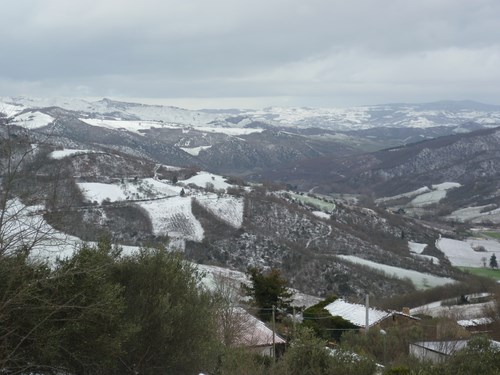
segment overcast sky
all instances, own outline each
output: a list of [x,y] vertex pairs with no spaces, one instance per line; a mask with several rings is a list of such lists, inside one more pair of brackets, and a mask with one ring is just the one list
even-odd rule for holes
[[263,107],[272,105],[330,107],[399,102],[423,102],[447,99],[470,99],[500,105],[500,0],[126,0],[4,0],[1,5],[0,40],[0,96],[62,96],[132,98],[188,107]]

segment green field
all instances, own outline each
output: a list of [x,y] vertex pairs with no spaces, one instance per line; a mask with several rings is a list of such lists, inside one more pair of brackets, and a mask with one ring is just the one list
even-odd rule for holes
[[486,231],[488,232],[481,232],[483,235],[497,239],[500,239],[500,232]]
[[500,280],[500,269],[482,268],[462,267],[458,267],[461,269],[474,275],[491,278],[496,280]]
[[331,202],[324,201],[320,199],[312,197],[305,195],[301,195],[293,193],[290,193],[290,196],[299,201],[305,204],[315,207],[320,210],[327,212],[331,212],[331,211],[335,210],[335,203]]

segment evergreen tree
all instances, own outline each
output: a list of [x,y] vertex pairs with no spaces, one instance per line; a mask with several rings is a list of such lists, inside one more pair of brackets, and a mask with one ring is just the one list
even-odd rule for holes
[[490,262],[489,263],[491,268],[498,268],[498,266],[497,259],[495,254],[492,254],[490,258]]
[[271,269],[269,272],[265,273],[260,269],[254,267],[248,269],[247,274],[250,278],[252,285],[250,286],[242,285],[244,291],[246,295],[251,297],[255,305],[260,308],[259,314],[260,318],[267,320],[271,320],[271,310],[273,306],[279,309],[286,309],[290,306],[292,294],[286,286],[287,282],[278,269]]

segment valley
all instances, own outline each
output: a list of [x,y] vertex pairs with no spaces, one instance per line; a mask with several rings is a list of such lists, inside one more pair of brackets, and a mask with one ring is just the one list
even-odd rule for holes
[[[313,296],[323,297],[334,294],[357,299],[367,293],[383,298],[465,280],[469,276],[456,267],[484,268],[484,259],[500,253],[498,238],[481,239],[476,231],[497,230],[500,219],[500,108],[469,102],[443,102],[418,105],[396,104],[342,109],[268,108],[261,110],[195,110],[102,100],[2,98],[0,105],[2,199],[4,215],[0,227],[4,249],[14,246],[4,240],[20,234],[37,249],[42,259],[54,256],[46,246],[60,249],[60,257],[81,241],[94,242],[105,235],[128,251],[159,243],[183,252],[187,259],[200,264],[243,272],[250,266],[281,269],[292,287]],[[27,223],[28,218],[39,225]]]

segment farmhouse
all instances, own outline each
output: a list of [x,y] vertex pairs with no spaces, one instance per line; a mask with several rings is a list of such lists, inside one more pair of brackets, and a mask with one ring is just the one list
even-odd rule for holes
[[[342,299],[337,299],[324,308],[333,316],[339,316],[345,320],[360,328],[366,328],[367,310],[365,305],[348,302]],[[396,325],[405,325],[420,321],[419,318],[411,316],[409,312],[387,311],[372,308],[368,308],[368,328],[376,327],[381,328],[385,328]]]
[[231,328],[233,336],[232,339],[231,346],[238,347],[243,347],[260,355],[273,357],[274,353],[273,348],[276,347],[276,352],[279,353],[283,352],[286,341],[280,336],[268,327],[267,328],[266,324],[250,314],[244,309],[240,307],[234,307],[231,312],[231,321],[232,326]]
[[[435,363],[440,363],[446,360],[450,356],[459,351],[467,347],[468,340],[454,340],[452,341],[426,341],[411,343],[409,346],[409,353],[420,360],[425,361],[429,361]],[[500,349],[500,342],[490,340],[492,345]]]

